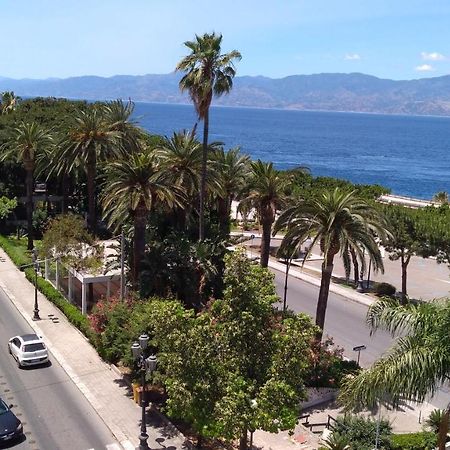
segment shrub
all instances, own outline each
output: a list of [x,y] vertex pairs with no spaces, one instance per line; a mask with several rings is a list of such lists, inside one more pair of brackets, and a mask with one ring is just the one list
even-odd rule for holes
[[312,348],[310,368],[305,378],[307,387],[339,387],[342,380],[346,375],[355,373],[360,369],[355,361],[347,361],[343,359],[343,349],[339,347],[334,346],[333,340],[330,338],[319,344],[314,343]]
[[[352,448],[360,450],[372,450],[374,447],[377,431],[377,420],[358,416],[349,416],[341,416],[337,418],[337,420],[334,431],[345,437],[351,444]],[[391,426],[387,420],[381,419],[379,426],[379,449],[389,449],[391,432]]]
[[376,295],[380,296],[391,296],[395,295],[396,291],[396,290],[395,286],[394,286],[389,283],[383,282],[376,284],[375,291]]
[[432,431],[437,434],[439,431],[440,426],[443,419],[444,413],[444,411],[440,409],[434,409],[430,414],[426,422],[427,427]]
[[31,263],[31,257],[29,253],[26,249],[26,245],[23,240],[14,239],[5,237],[0,235],[0,245],[3,249],[8,255],[13,262],[20,270],[25,270],[21,267]]
[[419,432],[417,433],[399,434],[395,434],[391,436],[390,440],[391,450],[433,450],[436,446],[437,442],[437,438],[435,434],[431,432]]
[[95,306],[88,320],[90,324],[91,330],[95,333],[96,345],[98,352],[106,361],[115,363],[123,359],[129,351],[132,340],[136,338],[131,327],[129,326],[130,318],[134,305],[134,300],[129,298],[122,302],[118,297],[100,300]]

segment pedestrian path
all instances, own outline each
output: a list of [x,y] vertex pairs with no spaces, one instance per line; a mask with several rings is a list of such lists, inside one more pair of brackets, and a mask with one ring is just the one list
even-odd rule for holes
[[[34,287],[14,265],[4,251],[0,248],[0,287],[36,333],[43,337],[50,351],[105,423],[124,450],[130,450],[138,445],[139,441],[141,409],[133,402],[129,387],[115,371],[99,357],[96,351],[82,334],[70,324],[62,312],[38,292],[39,307],[41,320],[36,322],[32,320],[34,304]],[[167,419],[152,408],[148,408],[147,421],[149,448],[179,450],[190,448],[189,443],[184,437]]]

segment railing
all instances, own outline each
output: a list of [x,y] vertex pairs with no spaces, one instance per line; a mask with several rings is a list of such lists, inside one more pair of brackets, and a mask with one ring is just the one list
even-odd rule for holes
[[[309,428],[311,432],[315,434],[321,434],[324,428],[334,431],[337,422],[335,418],[329,415],[328,414],[327,421],[325,422],[310,423],[309,420],[310,415],[308,414],[300,416],[299,420],[306,419],[306,421],[302,423],[305,427]],[[320,427],[320,429],[316,430],[314,429],[317,428]]]

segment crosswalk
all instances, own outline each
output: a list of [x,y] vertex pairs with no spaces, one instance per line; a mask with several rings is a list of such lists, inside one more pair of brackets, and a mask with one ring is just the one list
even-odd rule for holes
[[86,450],[135,450],[135,446],[129,441],[122,441],[120,444],[116,442],[116,443],[107,444],[104,449],[98,449],[92,448]]

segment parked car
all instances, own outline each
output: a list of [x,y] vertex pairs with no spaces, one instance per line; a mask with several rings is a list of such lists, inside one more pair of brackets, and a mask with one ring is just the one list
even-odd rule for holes
[[48,362],[48,351],[44,343],[40,337],[35,334],[24,334],[26,335],[16,336],[10,339],[8,343],[8,347],[9,353],[15,358],[19,368],[29,366],[43,364]]
[[0,397],[0,444],[1,444],[19,437],[23,435],[23,427],[21,422],[15,415],[11,410],[12,405],[8,406]]

